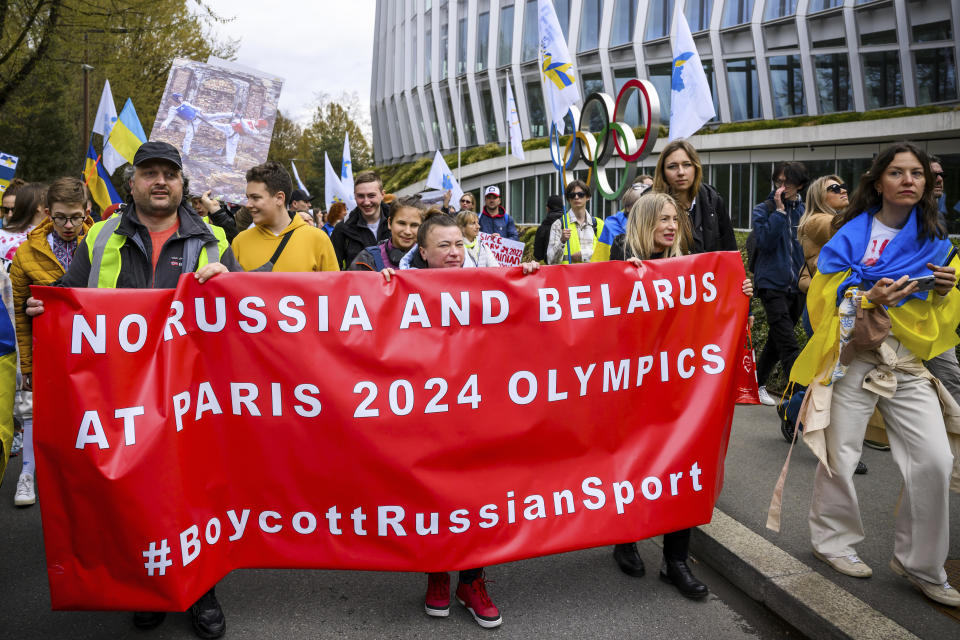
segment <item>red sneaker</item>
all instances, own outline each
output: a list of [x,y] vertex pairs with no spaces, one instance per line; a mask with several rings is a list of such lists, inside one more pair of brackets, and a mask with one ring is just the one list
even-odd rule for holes
[[450,595],[450,581],[449,576],[446,572],[428,573],[428,580],[427,591],[425,599],[425,611],[429,616],[438,617],[446,617],[449,615]]
[[459,583],[456,590],[456,597],[459,603],[465,606],[480,626],[486,628],[496,628],[503,622],[497,607],[491,601],[486,589],[485,575],[481,574],[476,580],[467,584]]

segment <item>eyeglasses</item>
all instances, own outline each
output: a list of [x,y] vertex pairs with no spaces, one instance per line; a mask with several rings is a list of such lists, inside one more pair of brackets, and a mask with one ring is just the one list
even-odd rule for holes
[[586,197],[586,193],[582,192],[575,192],[568,194],[568,199],[577,199],[584,198]]
[[7,215],[13,212],[14,207],[0,206],[0,212],[2,212],[2,215]]
[[839,194],[842,192],[848,192],[848,188],[846,184],[835,184],[837,183],[826,186],[826,190],[831,192],[835,194]]
[[68,222],[73,226],[78,226],[82,224],[84,220],[84,216],[73,216],[69,217],[59,216],[52,217],[53,222],[59,226],[64,227],[66,226]]

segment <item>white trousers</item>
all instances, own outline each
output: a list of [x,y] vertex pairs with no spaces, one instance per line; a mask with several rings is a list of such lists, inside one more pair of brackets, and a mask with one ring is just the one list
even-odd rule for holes
[[835,383],[831,405],[830,426],[825,430],[826,444],[833,475],[829,475],[822,462],[817,469],[809,519],[813,548],[824,556],[833,557],[854,554],[854,545],[863,540],[864,534],[853,477],[855,468],[860,458],[865,428],[874,408],[878,408],[885,422],[893,458],[903,477],[905,486],[896,519],[894,555],[909,573],[924,580],[939,584],[947,581],[943,566],[949,549],[949,483],[953,462],[937,394],[931,382],[900,371],[896,371],[898,386],[895,396],[889,399],[862,388],[863,379],[875,366],[858,358],[850,365],[845,376]]

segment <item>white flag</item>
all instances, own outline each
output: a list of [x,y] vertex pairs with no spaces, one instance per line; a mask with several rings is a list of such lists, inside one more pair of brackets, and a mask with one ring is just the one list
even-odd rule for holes
[[544,99],[550,119],[556,126],[560,134],[564,133],[564,119],[570,107],[580,101],[579,85],[576,79],[576,71],[551,0],[538,0],[539,61],[544,89]]
[[308,190],[302,181],[298,173],[295,163],[291,160],[291,166],[293,171],[293,175],[299,189],[306,193],[308,197],[311,197]]
[[671,106],[669,130],[669,140],[689,137],[696,133],[704,124],[716,116],[710,87],[703,68],[702,63],[685,17],[681,14],[677,22],[677,28],[673,38],[673,58],[671,89]]
[[345,137],[343,152],[340,178],[343,188],[352,194],[354,190],[354,182],[349,142],[349,134],[347,133]]
[[506,82],[506,95],[507,117],[509,128],[509,142],[512,155],[521,160],[525,160],[522,144],[522,133],[517,109],[510,83],[508,75]]
[[115,168],[127,162],[111,145],[106,144],[114,125],[117,121],[118,117],[109,81],[106,79],[100,102],[94,120],[92,132],[102,135],[103,149],[101,163],[105,167],[111,167]]
[[344,202],[347,206],[348,212],[353,210],[356,206],[355,199],[353,193],[346,191],[331,164],[328,156],[325,151],[325,202],[327,211],[334,202]]
[[450,202],[458,204],[464,192],[450,170],[439,151],[437,151],[429,174],[426,181],[426,186],[431,188],[438,189],[445,192],[449,189],[452,193]]

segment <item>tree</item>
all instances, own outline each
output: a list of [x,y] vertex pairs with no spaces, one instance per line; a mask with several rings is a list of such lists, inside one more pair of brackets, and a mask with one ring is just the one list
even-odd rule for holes
[[[203,61],[212,55],[228,59],[234,57],[236,42],[219,42],[212,34],[213,25],[224,21],[202,3],[176,0],[160,3],[148,0],[0,0],[0,61],[0,111],[0,136],[3,151],[20,157],[17,174],[30,180],[45,180],[79,172],[90,132],[83,130],[82,63],[94,66],[89,75],[89,112],[91,119],[97,108],[104,80],[109,78],[118,108],[130,96],[148,135],[156,113],[172,60],[179,56]],[[189,4],[199,5],[203,13],[192,13]]]
[[[344,138],[349,133],[350,143],[350,152],[354,175],[372,166],[373,160],[371,147],[361,127],[362,118],[359,108],[359,101],[355,93],[344,93],[334,100],[327,94],[319,94],[318,104],[310,124],[303,130],[302,141],[303,158],[309,161],[311,179],[322,189],[324,185],[323,179],[325,174],[324,153],[327,154],[335,171],[339,171],[342,164]],[[308,182],[308,188],[315,188]]]

